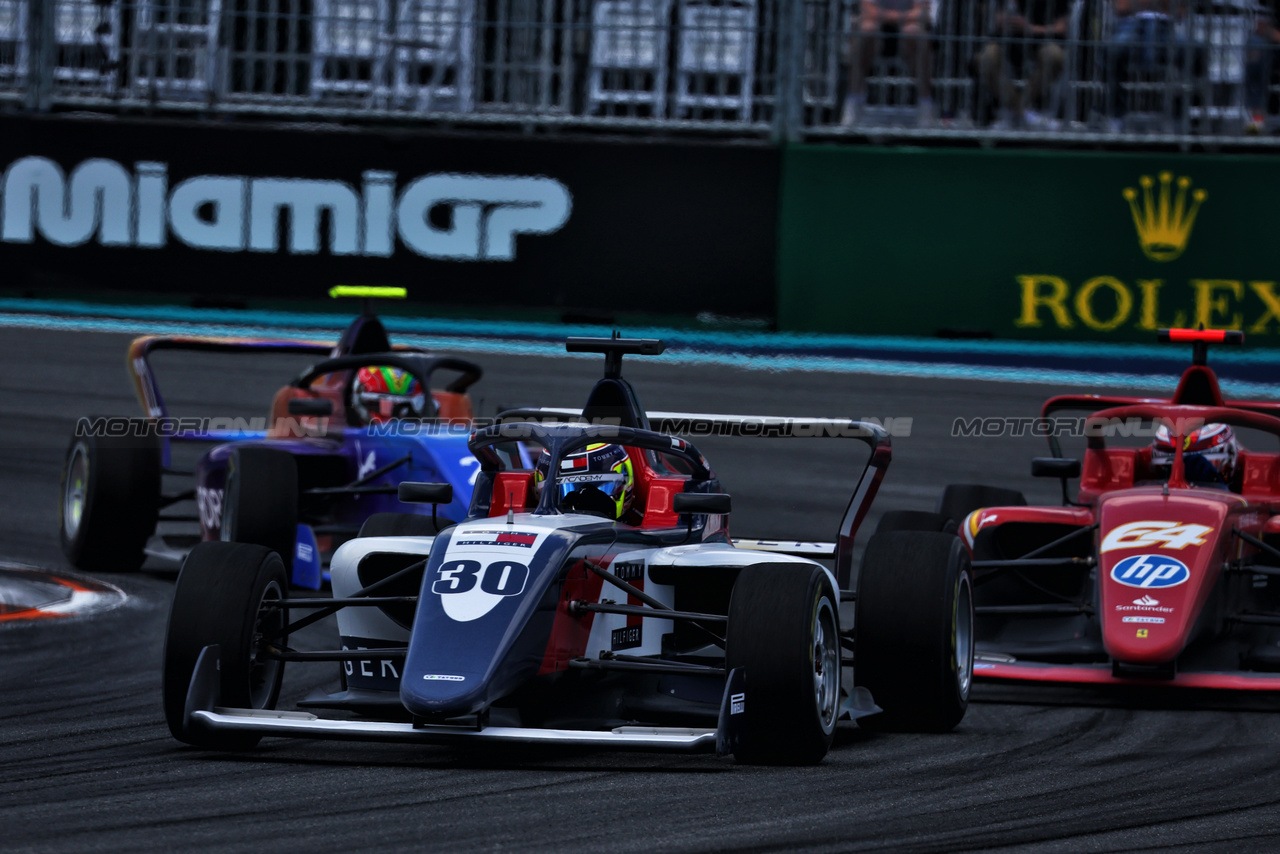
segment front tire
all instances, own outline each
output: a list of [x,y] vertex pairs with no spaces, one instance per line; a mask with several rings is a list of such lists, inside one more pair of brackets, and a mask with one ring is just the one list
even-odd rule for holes
[[287,570],[291,567],[297,535],[298,513],[298,481],[296,461],[289,453],[271,448],[244,447],[235,449],[230,456],[222,508],[220,537],[223,541],[261,545],[279,554]]
[[894,731],[946,732],[958,725],[966,712],[973,671],[974,626],[971,569],[968,553],[960,539],[951,534],[920,532],[888,532],[875,534],[868,543],[859,579],[856,604],[854,677],[857,685],[867,688],[883,713],[858,720],[861,727]]
[[819,763],[830,749],[840,708],[841,655],[839,633],[838,600],[826,572],[817,566],[786,563],[748,566],[740,572],[732,590],[728,619],[726,669],[746,668],[746,731],[742,746],[734,753],[737,761],[750,764],[807,765]]
[[166,721],[175,739],[206,749],[245,750],[254,747],[261,736],[247,733],[211,733],[189,730],[184,726],[184,707],[197,659],[206,645],[220,645],[220,705],[237,708],[272,709],[277,703],[285,662],[261,655],[267,643],[284,649],[288,637],[281,634],[287,620],[286,611],[268,606],[287,597],[288,583],[284,566],[278,555],[258,545],[212,542],[199,544],[188,554],[177,580],[166,637],[163,692]]
[[939,500],[937,513],[954,521],[957,525],[961,525],[969,514],[975,510],[987,507],[1006,506],[1023,506],[1027,504],[1025,497],[1020,491],[980,484],[951,484],[945,488]]
[[144,547],[156,528],[161,493],[162,455],[159,439],[148,431],[146,436],[94,436],[72,437],[61,476],[60,539],[63,552],[71,564],[85,571],[137,571],[145,560]]

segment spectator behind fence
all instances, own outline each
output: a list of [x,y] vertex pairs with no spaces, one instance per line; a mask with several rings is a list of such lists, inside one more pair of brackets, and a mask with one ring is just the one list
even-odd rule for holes
[[[1110,130],[1117,132],[1124,130],[1124,117],[1135,110],[1132,93],[1123,84],[1145,77],[1155,78],[1155,82],[1174,80],[1194,80],[1203,73],[1203,50],[1196,50],[1184,36],[1188,3],[1177,0],[1114,0],[1112,22],[1109,33],[1104,34],[1110,109]],[[1169,119],[1174,116],[1174,104],[1162,105],[1162,111]]]
[[847,126],[861,119],[866,100],[866,81],[875,59],[884,55],[887,44],[896,43],[898,55],[918,84],[917,107],[921,125],[928,125],[933,121],[930,15],[933,0],[862,0],[859,13],[854,17],[850,49],[850,83],[842,120]]
[[[1065,64],[1065,52],[1061,43],[1067,38],[1070,13],[1070,0],[1008,0],[1003,9],[992,16],[988,33],[994,40],[985,45],[978,58],[979,77],[982,89],[995,99],[998,105],[996,128],[1009,128],[1021,122],[1025,127],[1056,126],[1059,99],[1056,95]],[[1015,84],[1015,80],[1024,80],[1027,91]]]
[[1258,132],[1264,130],[1268,98],[1274,64],[1274,55],[1280,42],[1280,31],[1276,27],[1274,10],[1261,5],[1255,9],[1255,25],[1247,40],[1245,60],[1245,103],[1250,116],[1249,131]]

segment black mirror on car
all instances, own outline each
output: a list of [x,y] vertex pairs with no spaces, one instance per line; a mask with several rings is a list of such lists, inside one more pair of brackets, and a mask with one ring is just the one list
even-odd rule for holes
[[1049,457],[1050,458],[1033,458],[1032,463],[1032,477],[1049,477],[1062,479],[1079,477],[1081,472],[1081,464],[1078,459]]
[[729,514],[731,510],[731,496],[723,493],[708,494],[688,493],[678,493],[673,498],[672,507],[674,512],[681,513]]
[[304,416],[327,417],[333,414],[333,401],[319,398],[293,398],[288,401],[288,414],[295,416]]
[[427,504],[439,505],[451,503],[453,496],[453,486],[447,483],[403,482],[398,485],[398,499],[404,503]]

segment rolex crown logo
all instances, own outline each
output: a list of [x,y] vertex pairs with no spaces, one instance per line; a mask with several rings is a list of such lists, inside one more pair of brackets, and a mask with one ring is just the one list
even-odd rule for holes
[[1128,201],[1143,252],[1153,260],[1163,262],[1174,260],[1182,254],[1190,236],[1199,207],[1207,197],[1207,192],[1201,188],[1190,192],[1191,179],[1186,176],[1178,177],[1175,197],[1172,173],[1166,171],[1159,174],[1159,191],[1154,190],[1155,182],[1151,176],[1140,176],[1141,200],[1137,189],[1131,187],[1123,189],[1123,196]]

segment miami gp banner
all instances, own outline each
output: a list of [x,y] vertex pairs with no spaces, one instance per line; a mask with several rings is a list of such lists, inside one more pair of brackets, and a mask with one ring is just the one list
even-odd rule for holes
[[466,306],[515,306],[677,314],[704,311],[772,318],[775,311],[776,225],[780,151],[771,147],[532,137],[497,132],[434,134],[424,130],[70,117],[0,117],[0,256],[5,262],[5,288],[30,293],[101,290],[269,299],[322,296],[335,284],[405,286],[411,300]]

